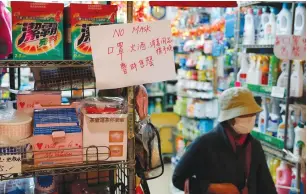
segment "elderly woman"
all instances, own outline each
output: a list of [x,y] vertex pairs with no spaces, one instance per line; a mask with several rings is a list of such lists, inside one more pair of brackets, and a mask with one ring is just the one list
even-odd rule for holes
[[173,176],[173,185],[182,191],[187,181],[189,184],[189,192],[193,194],[277,194],[273,181],[268,168],[263,150],[260,143],[249,134],[255,125],[256,114],[262,111],[261,107],[256,103],[252,93],[248,89],[240,88],[232,88],[223,92],[219,98],[220,108],[220,115],[218,121],[220,122],[214,130],[200,137],[190,145],[176,167]]

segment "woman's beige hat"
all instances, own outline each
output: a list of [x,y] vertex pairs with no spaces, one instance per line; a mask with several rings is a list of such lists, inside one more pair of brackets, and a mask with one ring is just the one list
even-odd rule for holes
[[231,88],[224,91],[219,98],[220,112],[218,121],[221,122],[245,115],[258,113],[262,111],[262,109],[256,102],[252,93],[248,89],[241,87],[233,87],[235,88]]

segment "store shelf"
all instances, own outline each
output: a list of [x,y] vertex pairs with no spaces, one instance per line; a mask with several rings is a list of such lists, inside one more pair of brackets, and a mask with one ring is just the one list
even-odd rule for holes
[[274,45],[243,45],[245,44],[241,45],[244,47],[242,48],[250,48],[255,49],[270,48],[274,48]]
[[148,93],[148,97],[162,97],[166,94],[163,92],[157,92],[153,93]]
[[18,60],[1,60],[0,63],[0,67],[5,68],[29,68],[29,67],[33,68],[52,67],[86,67],[93,66],[93,61],[79,61],[69,60],[65,60],[51,61],[53,60],[48,61],[34,60],[29,61],[25,60],[26,61]]
[[107,162],[83,164],[73,164],[65,166],[53,167],[38,167],[36,168],[32,166],[23,165],[22,168],[23,169],[22,173],[18,174],[10,174],[0,175],[0,181],[12,179],[23,178],[31,177],[35,176],[54,175],[68,174],[77,173],[82,173],[95,171],[110,170],[115,170],[119,168],[123,169],[128,168],[129,163],[120,161],[121,162]]
[[175,113],[182,117],[185,117],[191,119],[216,119],[214,118],[206,117],[202,117],[188,116],[187,115],[176,112]]
[[240,7],[245,7],[259,4],[260,3],[262,2],[260,1],[248,1],[242,2],[242,0],[239,4]]
[[205,100],[213,100],[218,98],[216,97],[215,96],[210,98],[198,97],[192,97],[194,96],[179,94],[178,92],[177,96],[179,97],[186,98],[198,99]]
[[275,1],[277,2],[271,1],[247,1],[243,2],[241,1],[239,5],[241,7],[256,6],[254,5],[259,6],[268,6],[280,8],[282,7],[282,3],[293,3],[293,1],[279,1],[281,2]]

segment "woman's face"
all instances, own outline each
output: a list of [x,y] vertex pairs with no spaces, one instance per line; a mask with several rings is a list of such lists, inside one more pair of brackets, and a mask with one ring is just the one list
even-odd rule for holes
[[251,132],[251,131],[254,127],[256,118],[256,114],[248,114],[250,115],[246,115],[240,116],[230,120],[229,123],[233,128],[236,133],[239,134],[247,134]]

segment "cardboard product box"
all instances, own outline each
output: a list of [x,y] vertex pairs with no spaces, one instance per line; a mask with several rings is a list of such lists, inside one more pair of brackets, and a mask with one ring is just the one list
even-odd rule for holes
[[61,105],[61,92],[50,92],[30,91],[25,91],[23,92],[19,92],[17,96],[17,110],[23,111],[31,116],[33,116],[34,105],[37,104],[49,106],[56,105]]
[[117,6],[115,5],[88,4],[77,4],[71,3],[69,8],[65,8],[64,14],[65,12],[65,20],[66,44],[65,42],[66,51],[65,51],[68,59],[79,60],[92,60],[92,52],[90,42],[89,27],[92,26],[111,24],[116,23],[117,10]]
[[13,49],[13,58],[16,60],[64,60],[63,43],[64,36],[63,29],[63,14],[64,4],[58,3],[49,3],[27,2],[11,1],[12,13],[12,27]]
[[[82,127],[83,133],[84,156],[83,160],[86,161],[123,161],[127,159],[127,114],[83,114]],[[97,155],[97,150],[98,152],[98,158]],[[92,146],[92,148],[88,148]]]
[[32,141],[32,145],[34,153],[34,165],[40,166],[45,165],[58,165],[72,163],[70,164],[82,163],[83,158],[82,151],[82,132],[77,117],[75,108],[53,108],[49,109],[34,109],[34,129]]

